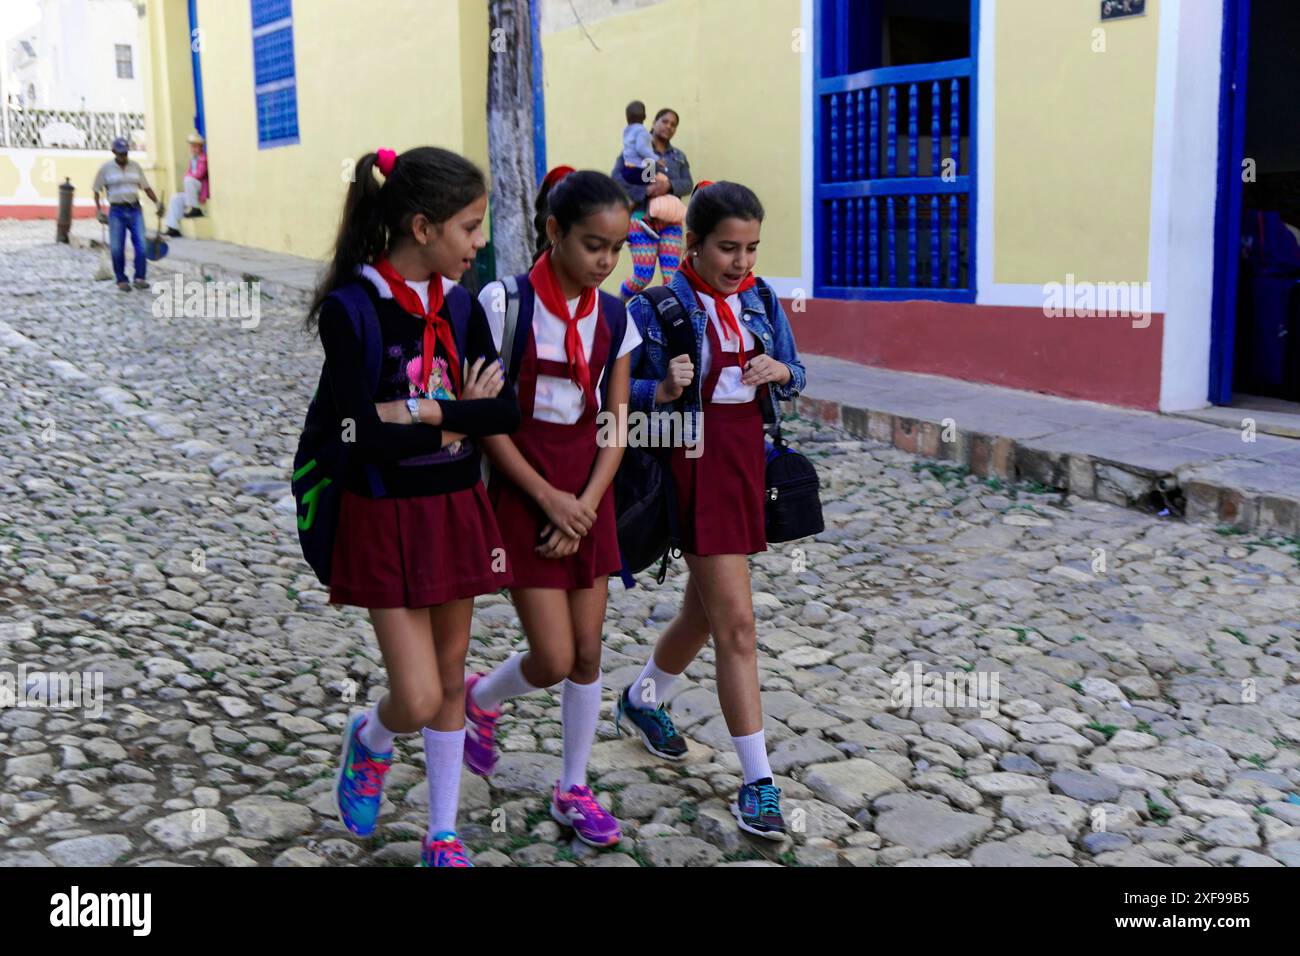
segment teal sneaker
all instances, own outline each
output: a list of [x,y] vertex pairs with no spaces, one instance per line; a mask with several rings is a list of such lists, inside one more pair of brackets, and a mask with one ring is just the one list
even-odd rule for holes
[[654,709],[637,707],[631,704],[628,696],[631,684],[619,694],[614,724],[620,737],[624,729],[623,723],[625,719],[641,737],[645,746],[651,753],[666,759],[680,761],[687,755],[687,744],[675,727],[663,703]]
[[351,832],[359,836],[367,836],[374,832],[382,801],[383,780],[392,764],[393,752],[378,754],[367,749],[360,741],[359,732],[368,717],[363,711],[350,718],[342,734],[342,750],[335,791],[335,801],[340,822]]
[[464,846],[454,831],[444,831],[426,838],[418,867],[472,867]]
[[779,802],[780,789],[774,785],[772,778],[766,777],[742,786],[739,791],[737,801],[731,808],[740,829],[757,836],[775,840],[782,840],[787,833]]

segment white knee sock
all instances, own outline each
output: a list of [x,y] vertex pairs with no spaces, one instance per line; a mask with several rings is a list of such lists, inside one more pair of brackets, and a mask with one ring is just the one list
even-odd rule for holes
[[658,707],[673,684],[680,675],[667,673],[657,666],[652,653],[639,677],[631,686],[628,694],[629,702],[636,707],[654,709]]
[[561,793],[576,785],[586,785],[586,766],[594,741],[595,730],[599,715],[602,688],[600,678],[590,684],[578,684],[566,679],[563,684],[561,708],[563,743],[563,772],[560,784]]
[[396,734],[383,725],[379,716],[379,705],[377,701],[367,713],[365,722],[358,735],[362,744],[373,753],[384,754],[391,751]]
[[498,710],[505,699],[530,693],[542,689],[531,684],[522,673],[521,666],[524,655],[517,653],[499,666],[485,677],[477,682],[472,693],[473,701],[481,708],[491,711]]
[[429,790],[429,830],[431,836],[441,832],[455,830],[465,733],[464,728],[454,731],[437,731],[427,727],[422,729],[425,748],[427,783]]
[[772,774],[765,745],[764,731],[760,731],[747,736],[731,738],[742,767],[743,782],[748,784],[763,778],[771,778]]

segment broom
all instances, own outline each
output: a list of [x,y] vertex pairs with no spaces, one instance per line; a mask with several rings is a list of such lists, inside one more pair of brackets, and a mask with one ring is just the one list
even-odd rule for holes
[[107,227],[101,223],[101,230],[102,242],[100,259],[93,278],[98,281],[109,280],[114,278],[107,235]]

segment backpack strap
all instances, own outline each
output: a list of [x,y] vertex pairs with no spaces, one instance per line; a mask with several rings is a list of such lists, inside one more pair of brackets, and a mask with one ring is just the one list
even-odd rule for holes
[[598,291],[601,307],[601,312],[610,330],[610,347],[601,381],[601,408],[607,410],[609,406],[608,395],[611,376],[618,354],[625,339],[628,319],[625,306],[619,298],[602,291]]
[[[360,282],[349,282],[330,293],[343,305],[352,325],[354,334],[363,351],[363,367],[368,394],[374,395],[378,388],[382,355],[382,336],[376,311],[368,293]],[[367,462],[363,467],[373,498],[385,497],[385,491],[377,466]]]
[[507,295],[507,308],[502,342],[501,357],[509,379],[513,384],[517,384],[523,358],[527,350],[527,337],[531,333],[535,302],[535,293],[526,273],[515,276],[509,276],[502,279]]
[[463,366],[472,364],[472,358],[468,353],[468,329],[472,306],[472,298],[466,288],[458,284],[446,292],[445,297],[450,315],[453,338]]
[[[769,323],[775,327],[776,315],[778,310],[779,300],[775,290],[762,278],[756,276],[755,287],[763,303]],[[774,445],[777,450],[785,449],[787,445],[782,434],[780,408],[779,402],[775,404]]]
[[[670,284],[648,287],[639,294],[649,301],[656,311],[667,341],[667,354],[670,359],[682,354],[690,355],[694,361],[696,346],[694,330],[689,315]],[[683,392],[677,402],[683,405],[689,400],[698,400],[700,376],[696,375],[691,383]]]

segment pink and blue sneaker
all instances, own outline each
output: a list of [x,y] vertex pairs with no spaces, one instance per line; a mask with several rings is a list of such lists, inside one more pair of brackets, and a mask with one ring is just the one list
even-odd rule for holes
[[352,717],[345,726],[342,738],[341,765],[338,772],[335,791],[335,801],[340,822],[351,832],[359,836],[367,836],[374,832],[382,801],[383,781],[392,764],[393,752],[377,753],[369,750],[360,740],[359,733],[368,716],[362,711]]
[[465,701],[467,728],[464,747],[464,763],[472,773],[485,777],[489,776],[494,770],[497,758],[495,742],[495,727],[502,711],[489,711],[479,707],[474,701],[472,695],[474,688],[486,675],[480,673],[471,675],[465,680]]
[[468,858],[465,847],[454,831],[444,831],[426,838],[418,867],[472,867],[473,865]]
[[592,847],[601,848],[615,845],[621,838],[621,828],[619,822],[599,804],[588,786],[576,785],[561,793],[558,780],[553,790],[553,800],[551,806],[551,815],[559,824],[572,828],[579,840]]

